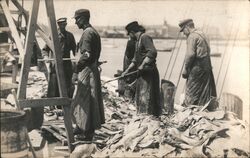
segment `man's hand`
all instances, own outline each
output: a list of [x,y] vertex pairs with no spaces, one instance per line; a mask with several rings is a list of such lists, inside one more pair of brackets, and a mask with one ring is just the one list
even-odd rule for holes
[[128,72],[128,70],[125,70],[121,75],[121,77],[124,77]]
[[188,74],[186,70],[184,68],[183,74],[182,72],[182,77],[185,79],[187,79],[189,75]]
[[135,66],[134,62],[132,62],[128,67],[121,75],[123,77]]
[[73,73],[72,78],[72,82],[74,85],[76,81],[77,83],[78,78],[78,74],[77,73]]

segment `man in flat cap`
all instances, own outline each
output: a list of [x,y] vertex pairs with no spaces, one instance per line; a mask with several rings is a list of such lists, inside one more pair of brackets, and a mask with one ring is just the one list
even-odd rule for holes
[[132,21],[134,22],[129,23],[125,28],[130,36],[136,38],[136,47],[134,56],[131,63],[128,67],[123,73],[123,76],[133,69],[135,67],[139,72],[137,77],[136,94],[135,99],[138,113],[146,113],[151,115],[158,116],[161,114],[160,96],[159,79],[159,73],[156,64],[157,51],[154,45],[153,41],[151,37],[145,33],[145,29],[140,25],[139,25],[137,21]]
[[206,103],[213,97],[217,96],[216,90],[212,68],[210,56],[210,47],[209,42],[207,38],[202,31],[195,29],[194,23],[192,19],[185,19],[179,23],[181,30],[187,38],[187,49],[183,72],[182,73],[182,77],[187,80],[186,83],[185,99],[183,104],[184,106],[193,105],[198,105],[202,106]]
[[74,129],[74,133],[79,139],[86,140],[92,140],[94,133],[95,129],[99,129],[105,120],[104,115],[103,99],[102,98],[101,87],[100,74],[98,68],[98,61],[100,56],[101,48],[101,40],[99,35],[97,31],[93,28],[89,22],[90,16],[89,10],[85,9],[80,9],[75,12],[74,19],[75,17],[75,22],[79,29],[82,29],[83,31],[82,35],[78,44],[79,49],[76,56],[77,60],[76,66],[77,68],[73,77],[72,81],[78,79],[77,85],[77,89],[74,94],[72,103],[71,108],[72,106],[73,121],[76,125],[76,128]]
[[[57,20],[58,28],[58,32],[60,48],[60,52],[63,58],[63,67],[65,79],[69,97],[72,97],[73,93],[72,77],[73,73],[73,69],[71,59],[70,61],[71,51],[75,56],[76,44],[75,39],[72,33],[66,30],[67,20],[67,18],[60,18]],[[55,65],[55,61],[47,59],[54,59],[54,53],[48,45],[45,45],[43,49],[42,50],[42,54],[47,66],[49,71],[48,92],[47,97],[59,97],[59,90],[56,73]]]

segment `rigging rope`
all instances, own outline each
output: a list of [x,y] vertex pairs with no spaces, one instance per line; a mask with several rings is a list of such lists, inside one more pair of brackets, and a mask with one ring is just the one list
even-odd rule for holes
[[170,67],[170,63],[172,59],[174,52],[174,51],[176,47],[177,42],[180,36],[180,32],[178,32],[178,34],[174,44],[173,50],[172,50],[171,54],[167,67],[166,71],[165,71],[163,79],[165,79],[166,76],[169,68]]
[[[222,66],[224,62],[226,53],[230,42],[230,39],[232,35],[233,30],[233,26],[234,22],[232,20],[232,24],[230,28],[230,32],[228,37],[226,46],[222,57],[220,65],[218,74],[216,80],[215,84],[218,85],[219,80],[222,68]],[[235,6],[235,10],[237,10],[239,7],[239,3]]]
[[[172,75],[173,70],[176,62],[176,60],[180,51],[181,43],[182,45],[182,40],[181,40],[177,50],[177,54],[176,55],[173,63],[172,66],[169,77],[168,78],[169,81]],[[189,15],[191,12],[193,5],[191,4],[188,10],[187,8],[186,11],[185,11],[183,19],[185,18],[185,16]],[[167,69],[165,73],[164,77],[164,79],[166,75],[170,66],[170,62],[171,62],[173,56],[173,52],[172,51],[171,57],[169,61]],[[177,37],[176,42],[177,44],[177,40],[179,40],[179,35],[180,37],[181,32],[178,32],[178,38]]]
[[[185,61],[185,56],[184,58],[180,72],[178,78],[176,86],[178,90],[178,88],[180,80],[184,65]],[[181,39],[180,44],[178,49],[178,53],[179,55],[180,48],[182,44],[183,39],[182,41]],[[191,5],[189,14],[190,14],[193,7],[193,5]],[[170,79],[171,75],[171,73],[169,77]],[[184,91],[185,87],[185,85],[183,89]],[[176,58],[177,58],[177,57],[176,56]],[[172,67],[172,69],[173,69],[173,68]]]
[[[173,70],[175,65],[178,54],[179,54],[181,45],[183,40],[182,41],[181,39],[180,44],[178,48],[177,53],[174,60],[170,73],[169,77],[168,78],[169,81],[172,75]],[[180,35],[180,32],[179,33]]]
[[[166,71],[165,71],[163,79],[165,79],[170,66],[170,64],[172,60],[173,55],[177,44],[178,39],[179,41],[180,35],[181,34],[178,30],[178,34],[174,44],[173,50],[172,50],[171,54],[167,67]],[[188,11],[189,11],[187,7],[183,16],[184,18],[186,16]],[[191,8],[194,6],[191,4],[190,7]],[[174,63],[173,64],[174,66]],[[168,79],[169,81],[169,78]]]
[[231,35],[232,37],[233,25],[234,24],[232,21],[232,24],[230,28],[230,32],[227,40],[227,44],[226,44],[225,48],[221,61],[218,74],[217,76],[216,83],[215,82],[216,86],[218,83],[222,68],[222,66],[224,62],[226,54],[230,41]]
[[227,64],[225,75],[223,81],[221,89],[219,95],[219,99],[221,97],[223,88],[224,88],[225,82],[226,77],[229,69],[229,65],[231,61],[232,56],[236,41],[239,30],[240,23],[239,21],[238,27],[236,28],[238,28],[235,34],[234,43],[233,42],[232,52],[230,54],[229,60]]

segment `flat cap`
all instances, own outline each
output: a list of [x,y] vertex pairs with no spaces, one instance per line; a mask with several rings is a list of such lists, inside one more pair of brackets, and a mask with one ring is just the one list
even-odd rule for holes
[[57,19],[57,23],[66,23],[67,22],[67,18],[64,17],[62,18]]
[[75,14],[73,18],[77,18],[82,16],[86,17],[90,17],[90,11],[87,9],[79,9],[75,11]]
[[181,21],[180,20],[179,27],[181,28],[180,32],[182,32],[185,26],[190,23],[193,23],[193,20],[191,19],[185,19]]

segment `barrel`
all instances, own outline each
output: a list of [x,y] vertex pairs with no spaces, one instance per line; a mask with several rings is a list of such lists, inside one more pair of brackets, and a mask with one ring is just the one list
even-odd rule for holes
[[220,107],[226,111],[230,111],[235,113],[239,119],[242,119],[243,107],[243,101],[236,95],[229,93],[223,93],[220,100]]
[[27,130],[25,120],[25,112],[21,111],[7,110],[1,110],[1,158],[23,158],[28,157],[27,133]]
[[174,84],[170,81],[162,79],[161,82],[161,103],[163,107],[163,109],[165,109],[168,114],[174,113],[173,112],[174,108],[174,101],[176,88]]

